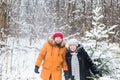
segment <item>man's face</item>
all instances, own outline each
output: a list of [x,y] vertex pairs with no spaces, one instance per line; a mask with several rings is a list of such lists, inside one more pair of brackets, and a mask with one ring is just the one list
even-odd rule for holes
[[69,47],[71,51],[75,51],[77,47],[77,46],[73,44],[72,43]]
[[54,39],[57,44],[61,43],[62,42],[62,38],[61,37],[57,37]]

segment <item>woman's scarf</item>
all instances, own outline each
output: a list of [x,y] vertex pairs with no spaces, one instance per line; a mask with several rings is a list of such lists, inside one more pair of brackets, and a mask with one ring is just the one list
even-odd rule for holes
[[71,54],[72,56],[71,63],[72,73],[72,77],[73,75],[75,80],[80,80],[80,73],[79,70],[80,72],[79,68],[80,70],[78,58],[77,55],[77,53],[76,52],[72,52]]

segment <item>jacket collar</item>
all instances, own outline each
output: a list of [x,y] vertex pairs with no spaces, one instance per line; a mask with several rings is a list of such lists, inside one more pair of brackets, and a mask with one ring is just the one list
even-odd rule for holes
[[[51,37],[48,38],[48,43],[53,46],[57,46],[57,45],[53,38]],[[62,48],[65,47],[65,42],[63,40],[60,45],[58,47]]]

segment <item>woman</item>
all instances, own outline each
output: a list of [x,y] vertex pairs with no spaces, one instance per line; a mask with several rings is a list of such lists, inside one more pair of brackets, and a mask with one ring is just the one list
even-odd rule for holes
[[66,80],[69,80],[67,79],[68,77],[72,79],[70,80],[91,80],[90,77],[90,69],[91,71],[94,75],[99,74],[99,72],[96,67],[95,64],[94,65],[91,59],[88,55],[87,52],[86,52],[81,44],[78,44],[78,41],[75,39],[70,39],[68,42],[67,52],[66,55],[66,59],[68,67],[68,71],[67,75],[66,72],[64,73],[65,77]]
[[55,32],[57,33],[54,33],[52,37],[47,40],[44,44],[40,52],[36,61],[34,72],[35,70],[35,73],[39,73],[39,68],[42,62],[43,62],[42,66],[41,75],[42,80],[62,80],[62,70],[67,70],[67,65],[65,60],[66,48],[65,44],[63,40],[63,33],[59,32]]

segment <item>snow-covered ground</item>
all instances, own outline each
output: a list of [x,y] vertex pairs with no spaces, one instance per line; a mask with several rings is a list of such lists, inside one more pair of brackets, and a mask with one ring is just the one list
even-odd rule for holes
[[[30,46],[30,43],[29,39],[24,39],[26,38],[22,39],[10,38],[4,43],[6,44],[5,47],[0,49],[0,68],[2,75],[1,73],[0,79],[3,80],[41,80],[39,76],[40,76],[39,74],[35,74],[34,71],[35,62],[38,54],[39,54],[40,47],[41,47],[45,40],[36,40],[35,42],[35,40],[31,42],[32,43]],[[115,45],[113,45],[113,51],[109,54],[113,55],[111,56],[116,58],[112,60],[112,63],[114,64],[110,64],[110,67],[115,70],[114,71],[111,75],[107,75],[100,78],[100,80],[116,80],[120,80],[120,58],[119,60],[120,56],[120,49]],[[116,79],[115,78],[116,75]],[[64,80],[64,76],[63,79]]]

